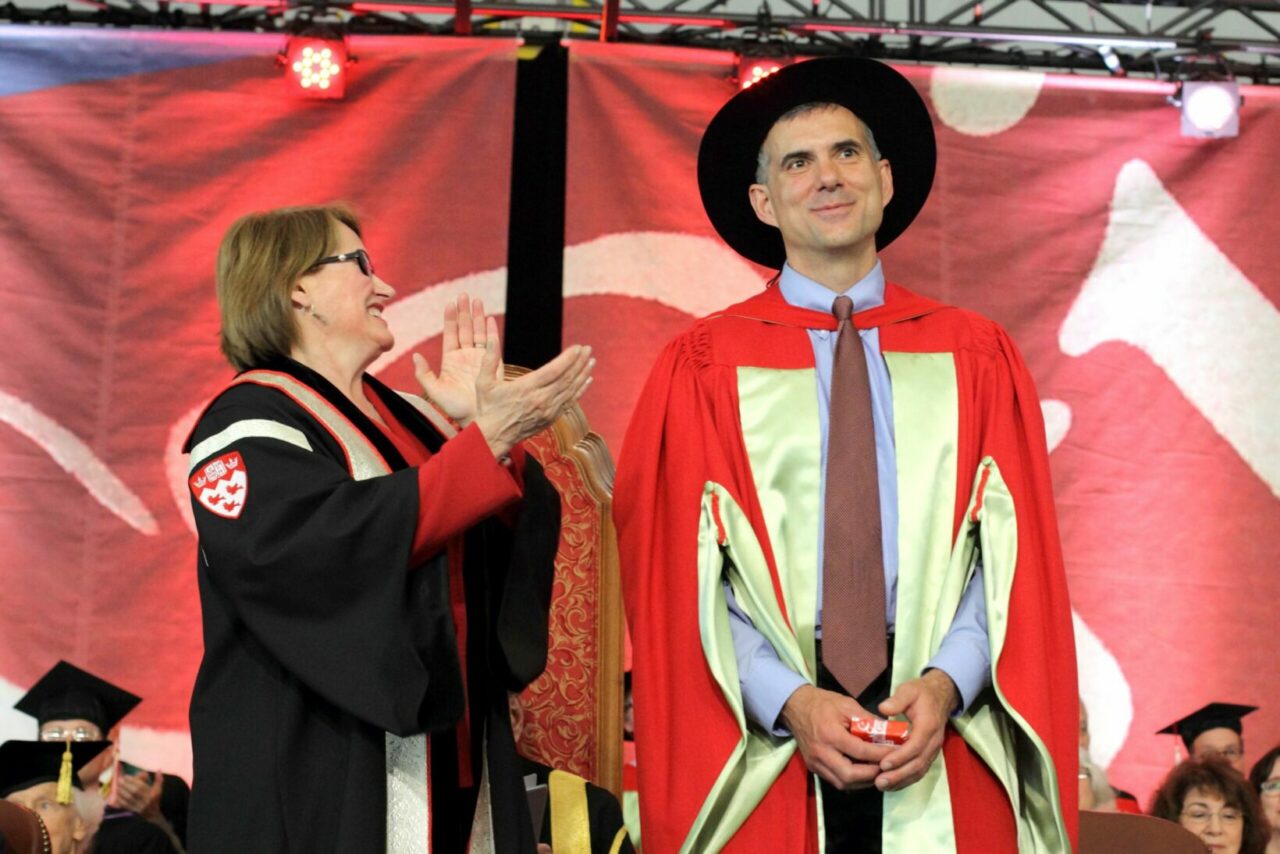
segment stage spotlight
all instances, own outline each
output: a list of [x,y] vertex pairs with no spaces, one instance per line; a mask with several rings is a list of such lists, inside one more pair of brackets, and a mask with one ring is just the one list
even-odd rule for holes
[[793,62],[792,57],[774,56],[738,56],[736,79],[742,90],[748,88]]
[[345,41],[340,35],[327,34],[323,36],[290,36],[283,57],[287,84],[292,94],[306,98],[329,99],[341,99],[344,95],[349,59]]
[[1119,57],[1111,46],[1105,43],[1096,49],[1109,73],[1113,76],[1120,77],[1126,76],[1126,71]]
[[1176,96],[1181,109],[1181,132],[1183,136],[1202,138],[1226,138],[1239,136],[1239,111],[1242,103],[1237,82],[1233,80],[1223,81],[1183,81]]

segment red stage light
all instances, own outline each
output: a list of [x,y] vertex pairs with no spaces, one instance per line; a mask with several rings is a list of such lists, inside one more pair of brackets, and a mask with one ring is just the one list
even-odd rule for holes
[[300,37],[290,38],[285,54],[284,61],[288,86],[293,94],[308,98],[339,99],[344,96],[348,53],[343,40]]
[[774,73],[783,67],[792,63],[792,58],[788,57],[739,57],[737,79],[741,89],[746,89]]

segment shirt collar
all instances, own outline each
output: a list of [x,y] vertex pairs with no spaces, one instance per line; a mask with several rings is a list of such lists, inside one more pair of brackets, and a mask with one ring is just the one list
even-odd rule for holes
[[[827,313],[832,312],[832,303],[837,295],[828,288],[796,271],[785,263],[780,274],[778,288],[785,301],[794,306]],[[879,259],[867,274],[842,293],[852,298],[855,312],[884,305],[885,279]]]

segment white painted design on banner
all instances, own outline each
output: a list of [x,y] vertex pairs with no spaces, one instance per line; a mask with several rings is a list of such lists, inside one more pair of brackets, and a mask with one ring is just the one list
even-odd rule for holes
[[168,774],[175,774],[190,782],[192,778],[192,765],[190,735],[186,730],[163,730],[141,727],[121,727],[121,756],[132,764],[151,770],[159,770]]
[[723,244],[713,239],[685,234],[654,232],[610,234],[570,248],[565,253],[565,298],[596,295],[614,295],[648,299],[697,317],[707,315],[759,292],[763,283],[757,270]]
[[1048,450],[1051,454],[1065,437],[1070,428],[1072,421],[1072,412],[1068,404],[1062,401],[1050,399],[1051,400],[1042,400],[1040,404],[1045,424],[1045,428]]
[[202,402],[194,407],[176,421],[170,429],[165,448],[163,464],[167,482],[179,515],[190,532],[196,535],[196,530],[187,482],[190,462],[187,455],[182,452],[182,448],[195,425],[198,418],[207,406],[207,402]]
[[156,536],[159,531],[158,525],[141,499],[118,478],[111,471],[86,444],[65,428],[27,403],[0,390],[0,421],[8,424],[39,446],[64,470],[79,482],[99,504],[145,536]]
[[1090,757],[1104,769],[1109,766],[1125,742],[1133,719],[1133,704],[1131,688],[1116,658],[1074,610],[1073,615],[1080,695],[1088,711],[1090,736]]
[[[726,246],[710,238],[666,232],[633,232],[603,236],[565,249],[564,262],[564,298],[607,295],[648,299],[699,318],[758,292],[763,284],[757,271]],[[483,299],[488,313],[498,315],[505,313],[505,267],[437,284],[389,305],[383,313],[395,337],[395,345],[372,365],[375,373],[442,332],[444,305],[463,293]]]
[[0,742],[11,740],[33,740],[37,734],[36,724],[33,718],[12,708],[26,692],[27,688],[20,688],[0,676]]
[[384,309],[383,317],[392,331],[395,341],[393,347],[374,362],[370,372],[376,374],[402,356],[417,349],[423,342],[443,333],[443,313],[446,303],[455,301],[461,293],[484,300],[486,314],[503,315],[505,311],[507,269],[502,267],[493,270],[472,274],[430,286],[410,296],[393,302]]
[[937,115],[946,125],[964,134],[974,136],[991,136],[1013,127],[1025,117],[1037,100],[1045,79],[1043,73],[950,67],[935,67],[930,80],[930,96]]
[[1066,355],[1081,356],[1100,344],[1116,341],[1132,344],[1149,357],[1279,498],[1280,486],[1280,396],[1275,393],[1276,366],[1280,364],[1280,311],[1213,243],[1176,202],[1147,163],[1133,159],[1123,166],[1117,177],[1105,239],[1092,270],[1070,310],[1059,333],[1060,346]]

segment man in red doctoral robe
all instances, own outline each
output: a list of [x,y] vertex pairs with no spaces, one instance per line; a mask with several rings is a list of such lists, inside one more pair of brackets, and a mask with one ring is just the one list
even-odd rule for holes
[[[1055,852],[1075,847],[1076,679],[1071,620],[1052,499],[1043,424],[1032,379],[1007,334],[991,321],[887,283],[876,253],[905,230],[929,196],[936,155],[931,119],[914,87],[887,65],[844,57],[794,64],[737,95],[714,117],[701,142],[698,175],[704,206],[721,237],[742,256],[781,271],[765,292],[696,322],[667,346],[653,368],[623,445],[615,493],[624,589],[633,641],[634,704],[643,849],[649,854],[680,851],[859,852]],[[853,720],[873,728],[884,717],[911,725],[904,744],[880,744],[853,737]],[[846,409],[860,396],[865,452],[851,452]],[[853,597],[873,619],[847,620],[845,577],[875,584]],[[874,666],[868,680],[845,677],[849,659]],[[859,393],[849,392],[849,353],[857,354]],[[858,552],[836,529],[875,544]],[[842,491],[859,464],[858,490]]]

